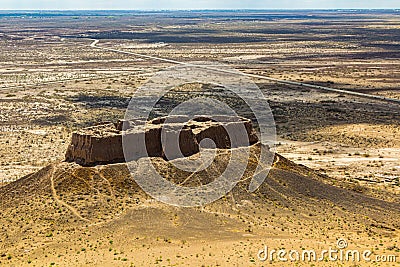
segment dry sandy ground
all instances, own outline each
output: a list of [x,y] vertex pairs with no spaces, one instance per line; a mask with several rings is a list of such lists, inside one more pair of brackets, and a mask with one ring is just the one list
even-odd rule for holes
[[305,142],[281,140],[277,150],[282,154],[298,163],[320,171],[338,179],[355,180],[361,181],[361,184],[368,184],[372,186],[381,186],[394,192],[399,193],[400,162],[400,151],[398,127],[389,125],[381,126],[362,124],[357,124],[353,125],[337,126],[312,131],[308,134],[321,141]]
[[[243,180],[226,197],[202,208],[185,208],[168,206],[153,200],[138,188],[130,176],[124,164],[87,168],[65,163],[48,167],[35,174],[1,188],[0,195],[3,211],[0,221],[4,226],[0,231],[1,264],[7,266],[211,266],[288,266],[288,262],[282,262],[276,258],[272,261],[259,261],[258,252],[266,246],[271,250],[295,250],[302,254],[304,250],[315,250],[319,259],[323,250],[336,249],[338,239],[345,239],[348,245],[344,250],[372,250],[371,262],[361,261],[357,263],[347,261],[333,262],[325,258],[319,262],[306,260],[290,263],[296,266],[394,266],[395,262],[383,263],[376,262],[377,256],[399,256],[400,205],[398,197],[389,193],[382,199],[369,197],[375,193],[366,188],[362,194],[350,184],[344,182],[336,186],[329,185],[329,180],[308,168],[298,166],[280,157],[264,184],[254,193],[249,193],[246,189],[249,183],[247,176],[252,174],[255,166],[251,162]],[[209,169],[224,165],[227,157],[224,151]],[[169,177],[175,181],[186,180],[187,176],[177,173]],[[170,168],[168,163],[158,160],[160,168]],[[258,152],[256,145],[253,151]]]
[[[110,189],[107,184],[92,185],[91,170],[76,168],[77,179],[55,179],[55,196],[49,176],[42,172],[24,184],[26,178],[6,189],[1,188],[3,212],[1,216],[0,265],[5,266],[248,266],[289,266],[289,262],[259,262],[256,254],[264,245],[276,249],[320,249],[334,247],[338,238],[346,238],[350,248],[371,249],[375,255],[399,254],[398,205],[399,201],[400,153],[399,127],[400,109],[397,105],[255,80],[269,100],[276,120],[278,139],[277,151],[296,163],[305,165],[327,176],[315,175],[318,181],[335,187],[316,186],[309,180],[293,179],[296,166],[276,166],[291,173],[279,172],[267,185],[264,197],[236,192],[212,206],[204,209],[177,209],[155,203],[142,193],[117,191],[127,186],[117,183]],[[41,18],[17,17],[1,18],[0,29],[0,180],[3,185],[62,160],[73,131],[79,128],[123,117],[127,103],[136,89],[154,73],[171,65],[156,61],[98,50],[88,46],[94,38],[99,38],[102,46],[183,61],[216,61],[227,64],[244,72],[399,98],[398,81],[399,76],[398,37],[400,22],[397,14],[318,14],[311,18],[296,13],[290,20],[272,15],[273,19],[234,14],[235,21],[226,20],[221,14],[204,19],[190,13],[172,20],[167,16],[150,14],[112,18],[105,16]],[[293,263],[294,266],[397,266],[399,263]],[[107,194],[114,190],[118,196],[118,202]],[[90,216],[91,224],[75,215]],[[301,173],[306,177],[314,171],[302,169]],[[334,188],[345,188],[351,191],[337,192]]]

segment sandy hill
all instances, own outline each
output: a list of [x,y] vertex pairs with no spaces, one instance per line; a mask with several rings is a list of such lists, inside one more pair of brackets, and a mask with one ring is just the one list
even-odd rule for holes
[[[132,178],[125,164],[113,164],[91,167],[82,167],[78,164],[65,162],[47,167],[6,186],[0,188],[0,198],[2,209],[0,220],[1,225],[0,260],[2,264],[20,266],[26,264],[33,266],[47,266],[51,264],[59,266],[83,265],[100,266],[147,266],[158,263],[166,266],[191,264],[231,266],[235,264],[242,266],[259,263],[256,257],[258,249],[268,242],[276,247],[333,244],[336,238],[343,237],[368,247],[378,245],[382,239],[393,240],[393,249],[399,248],[398,237],[400,226],[400,206],[398,197],[387,195],[377,198],[379,192],[371,192],[362,187],[348,184],[332,185],[333,181],[305,167],[297,165],[277,154],[274,165],[263,185],[254,193],[247,192],[247,187],[256,166],[260,148],[258,143],[251,147],[252,154],[244,177],[227,196],[202,208],[178,208],[154,201],[142,191]],[[216,159],[210,167],[187,181],[209,181],[213,175],[223,170],[229,156],[226,150],[219,150]],[[175,170],[171,163],[161,158],[154,158],[153,162],[159,170],[176,182],[187,180],[189,174]]]

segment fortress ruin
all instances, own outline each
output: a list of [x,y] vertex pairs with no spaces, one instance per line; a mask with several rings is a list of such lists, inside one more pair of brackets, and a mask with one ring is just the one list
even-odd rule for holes
[[[222,116],[199,116],[192,119],[185,116],[168,116],[154,119],[146,122],[144,119],[129,120],[120,120],[115,123],[105,123],[96,126],[85,128],[72,134],[72,140],[66,152],[66,162],[75,162],[83,166],[91,166],[104,164],[119,163],[138,159],[144,157],[163,157],[167,159],[171,159],[190,156],[200,152],[200,147],[209,148],[227,149],[252,145],[258,142],[258,138],[251,121],[248,119],[240,117]],[[129,151],[126,151],[124,156],[123,139],[124,135],[124,142],[129,142]],[[173,140],[178,141],[175,147]],[[140,146],[142,141],[145,146]],[[163,143],[162,140],[168,140]]]

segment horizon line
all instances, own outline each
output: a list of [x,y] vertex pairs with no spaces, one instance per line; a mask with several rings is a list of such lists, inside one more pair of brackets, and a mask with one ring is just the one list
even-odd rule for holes
[[354,10],[387,10],[400,11],[400,7],[398,8],[293,8],[295,9],[289,8],[231,8],[212,8],[190,9],[84,9],[86,8],[80,9],[35,9],[37,8],[29,9],[0,9],[0,11],[302,11],[311,10],[309,11],[316,10],[334,11],[347,10],[349,11]]

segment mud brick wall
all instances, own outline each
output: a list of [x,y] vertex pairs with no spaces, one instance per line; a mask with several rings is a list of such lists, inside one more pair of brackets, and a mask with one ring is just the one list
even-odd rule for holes
[[[177,117],[169,117],[157,118],[149,122],[145,128],[141,127],[135,127],[136,121],[109,123],[83,129],[77,132],[73,133],[71,142],[66,153],[66,162],[75,162],[84,166],[91,166],[101,164],[108,164],[136,160],[143,157],[161,157],[172,159],[194,155],[200,151],[199,145],[201,141],[207,138],[214,142],[214,147],[204,147],[209,148],[229,149],[235,147],[247,146],[258,142],[258,138],[250,120],[235,117],[221,116],[212,119],[205,117],[199,117],[192,120],[183,116]],[[122,134],[130,146],[125,159],[122,143]],[[143,152],[139,150],[144,147],[138,142],[145,142],[146,146]],[[242,135],[241,129],[245,129],[247,136]],[[166,140],[163,144],[161,140]]]

